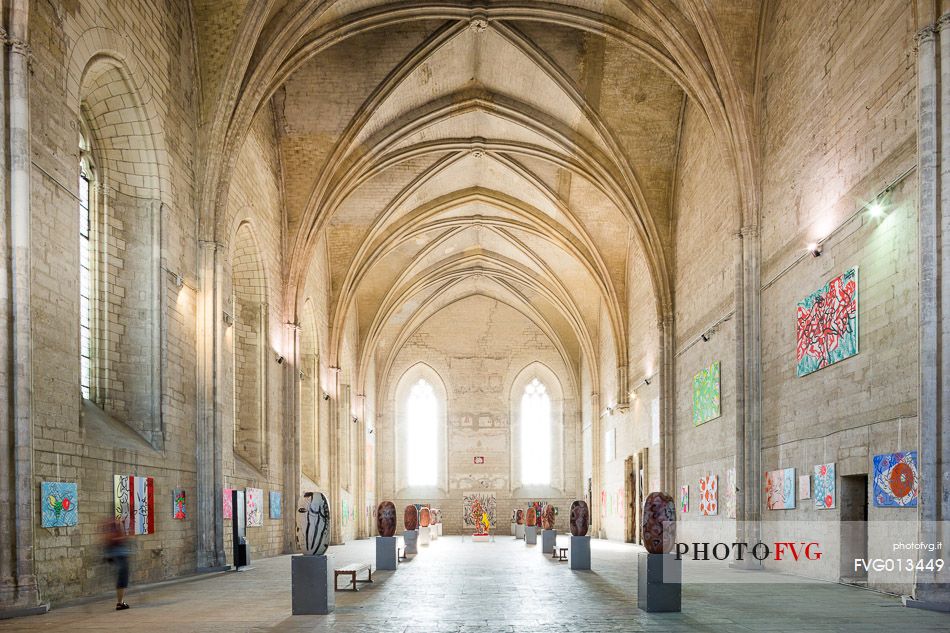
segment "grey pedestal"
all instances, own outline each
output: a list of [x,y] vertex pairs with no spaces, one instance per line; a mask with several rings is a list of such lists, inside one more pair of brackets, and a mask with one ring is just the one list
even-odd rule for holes
[[397,549],[399,537],[394,536],[390,537],[377,536],[376,539],[376,566],[377,570],[396,570],[398,562]]
[[424,527],[420,526],[418,530],[419,537],[418,538],[418,544],[428,546],[430,543],[430,529],[428,525]]
[[525,526],[524,534],[526,544],[535,545],[537,544],[537,532],[538,530],[536,526]]
[[517,536],[517,524],[515,523],[511,523],[511,535],[513,536]]
[[405,555],[414,555],[418,553],[418,531],[414,530],[404,531],[403,537],[405,544]]
[[553,554],[556,543],[557,532],[554,530],[542,530],[542,552],[545,554]]
[[525,526],[522,524],[516,524],[516,531],[515,535],[516,539],[525,539]]
[[682,576],[682,561],[676,559],[675,554],[652,554],[641,552],[638,556],[638,607],[642,610],[648,612],[681,612]]
[[572,535],[570,540],[569,559],[569,565],[571,570],[591,570],[590,536],[576,536]]
[[292,557],[292,615],[328,614],[334,611],[333,567],[332,558],[326,555],[314,556],[297,555]]

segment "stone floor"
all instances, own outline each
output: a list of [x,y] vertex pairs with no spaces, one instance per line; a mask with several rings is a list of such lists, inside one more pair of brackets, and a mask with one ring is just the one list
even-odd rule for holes
[[[475,543],[459,537],[444,537],[420,549],[420,554],[394,572],[376,572],[372,585],[361,585],[361,592],[336,592],[336,611],[330,616],[290,616],[290,556],[255,561],[253,570],[131,590],[128,600],[133,609],[115,613],[112,600],[104,599],[52,610],[47,615],[0,621],[0,632],[36,630],[45,633],[100,631],[166,632],[170,633],[262,631],[289,632],[318,631],[374,633],[534,633],[647,631],[651,632],[724,631],[746,632],[849,633],[901,630],[910,633],[950,631],[950,615],[903,608],[897,598],[841,585],[812,582],[760,572],[717,570],[730,584],[697,583],[684,586],[682,614],[646,614],[636,609],[636,546],[596,541],[592,542],[592,572],[576,572],[542,554],[539,546],[529,546],[508,536],[499,536],[494,543]],[[337,563],[373,559],[373,541],[365,540],[330,549]],[[747,584],[732,584],[741,573],[755,578]],[[762,580],[785,580],[782,585]],[[568,536],[558,538],[566,546]]]

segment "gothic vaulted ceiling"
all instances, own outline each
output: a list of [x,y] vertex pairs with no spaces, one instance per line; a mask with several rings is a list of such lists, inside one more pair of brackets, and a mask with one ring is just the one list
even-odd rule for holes
[[[725,107],[713,71],[691,76],[690,67],[715,68],[715,62],[703,58],[702,39],[681,14],[664,3],[604,2],[349,2],[275,4],[257,15],[257,41],[244,60],[232,60],[231,72],[241,69],[241,92],[231,112],[217,120],[225,140],[255,116],[274,116],[280,149],[289,254],[286,275],[289,288],[299,288],[323,236],[328,249],[331,332],[339,338],[345,318],[356,317],[364,362],[374,353],[385,368],[403,343],[427,318],[467,296],[486,295],[517,309],[550,335],[571,368],[593,359],[607,329],[620,365],[625,359],[629,257],[646,258],[659,305],[666,301],[671,194],[684,101],[696,98],[714,123]],[[723,125],[722,138],[736,134]]]

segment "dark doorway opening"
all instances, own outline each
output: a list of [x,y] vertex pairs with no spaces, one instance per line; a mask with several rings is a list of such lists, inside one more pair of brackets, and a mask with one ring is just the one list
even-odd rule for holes
[[840,581],[844,583],[867,586],[867,567],[860,563],[868,559],[868,479],[867,474],[842,476],[839,483],[838,500],[840,504],[840,527],[841,548]]

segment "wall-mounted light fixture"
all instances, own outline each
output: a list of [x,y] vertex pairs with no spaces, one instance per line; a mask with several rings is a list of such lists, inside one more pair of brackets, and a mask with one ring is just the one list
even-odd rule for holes
[[324,391],[322,395],[324,401],[328,401],[330,398],[329,394],[325,391]]
[[372,428],[371,427],[368,431],[368,434],[372,435],[374,433],[374,429]]
[[276,354],[275,357],[276,362],[280,365],[284,362],[284,356],[280,355],[281,354]]
[[643,384],[649,386],[651,383],[651,379],[648,377],[647,377],[643,379]]
[[352,422],[355,424],[359,423],[357,422],[359,421],[357,416],[352,416]]
[[810,252],[813,257],[817,257],[821,256],[822,252],[822,247],[821,243],[812,243],[807,246],[808,251]]
[[223,313],[223,322],[224,322],[226,326],[231,326],[234,324],[234,320],[232,315],[229,312],[225,311]]
[[175,277],[175,283],[176,287],[180,289],[184,286],[184,280],[181,274],[176,272]]
[[708,342],[710,340],[711,334],[708,332],[703,332],[705,333],[701,334],[701,338],[704,342]]

